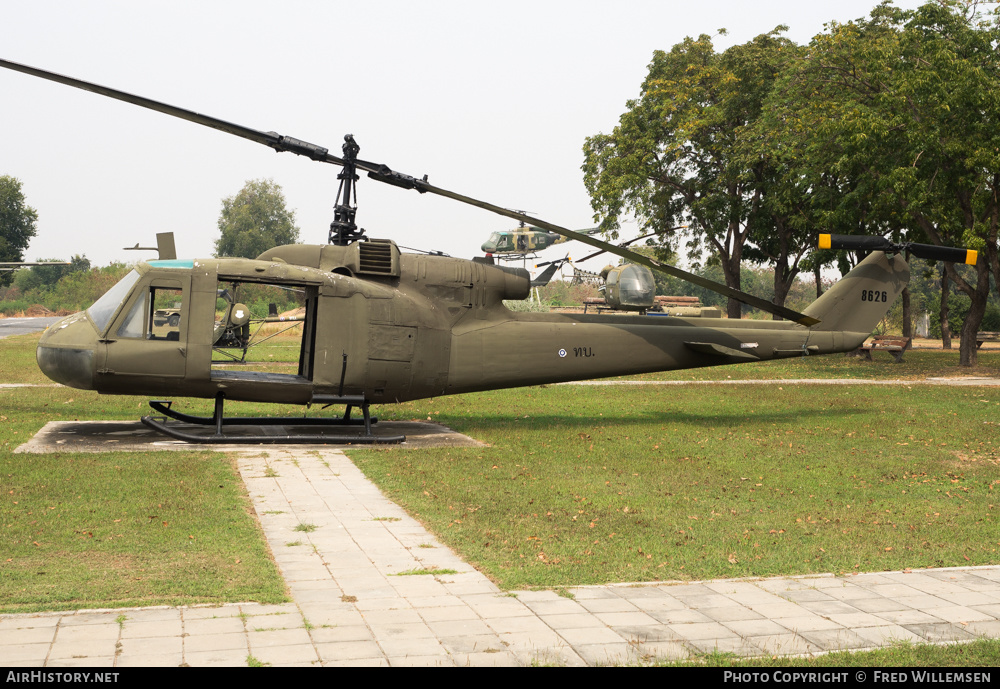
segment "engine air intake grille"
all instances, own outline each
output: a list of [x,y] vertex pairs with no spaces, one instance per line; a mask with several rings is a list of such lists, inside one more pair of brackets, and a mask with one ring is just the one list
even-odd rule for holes
[[393,271],[393,247],[390,241],[373,239],[359,244],[359,272],[386,275],[391,275]]

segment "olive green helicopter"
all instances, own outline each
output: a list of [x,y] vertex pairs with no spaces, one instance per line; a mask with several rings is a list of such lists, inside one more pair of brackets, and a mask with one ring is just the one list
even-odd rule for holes
[[[142,423],[172,437],[192,442],[256,442],[393,443],[405,437],[374,434],[368,406],[463,393],[667,370],[732,364],[851,351],[863,343],[908,282],[909,268],[901,252],[934,260],[975,262],[975,252],[920,244],[896,244],[882,237],[823,236],[822,245],[872,253],[801,313],[706,279],[601,239],[431,185],[428,181],[358,158],[359,145],[347,134],[339,157],[320,146],[273,132],[263,132],[139,96],[1,59],[2,67],[138,105],[340,168],[338,194],[327,245],[279,245],[253,260],[238,258],[179,259],[169,255],[141,262],[89,308],[48,327],[37,346],[37,363],[48,377],[67,386],[109,394],[215,399],[213,417],[193,417],[174,410],[164,398],[149,403],[161,416],[145,416]],[[503,301],[527,299],[531,288],[527,270],[442,255],[403,253],[392,240],[370,238],[356,225],[355,185],[362,171],[374,180],[406,189],[447,197],[606,251],[645,267],[679,277],[784,319],[770,321],[658,316],[633,313],[610,315],[511,312]],[[294,361],[287,370],[267,365],[230,365],[235,357],[219,357],[220,352],[246,351],[254,317],[244,295],[262,295],[265,302],[277,293],[294,295],[297,310],[256,319],[266,324],[287,321],[297,329]],[[346,407],[342,418],[225,418],[225,400]],[[292,436],[266,426],[314,426],[316,430]],[[226,433],[226,426],[260,426],[260,435]],[[351,418],[356,407],[363,418]]]
[[[592,253],[574,262],[568,255],[561,259],[535,264],[536,269],[545,266],[545,270],[531,281],[532,288],[546,285],[563,265],[569,264],[573,267],[575,276],[584,276],[598,283],[602,297],[596,300],[602,303],[604,309],[615,311],[633,311],[645,314],[651,309],[656,310],[655,281],[649,266],[625,262],[616,266],[608,264],[599,274],[579,269],[577,265],[607,252],[603,249]],[[623,248],[640,240],[663,234],[658,232],[641,235],[616,246]],[[686,226],[677,226],[664,231],[668,232],[686,228]]]
[[[490,236],[481,246],[487,257],[494,257],[501,260],[520,260],[535,257],[537,253],[555,245],[567,242],[570,238],[553,231],[534,226],[528,226],[522,221],[518,227],[511,230],[493,232]],[[600,232],[598,227],[586,230],[577,230],[579,234],[594,235]]]

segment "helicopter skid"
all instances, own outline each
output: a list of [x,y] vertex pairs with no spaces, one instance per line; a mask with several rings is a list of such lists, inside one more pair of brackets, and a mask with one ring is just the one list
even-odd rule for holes
[[[221,395],[216,400],[215,414],[211,417],[198,417],[177,412],[171,408],[172,402],[167,400],[150,400],[150,406],[165,417],[143,416],[140,420],[145,426],[170,437],[192,443],[274,444],[279,443],[312,444],[396,444],[406,441],[404,435],[379,436],[372,433],[371,427],[378,420],[369,416],[366,403],[362,408],[364,418],[350,419],[350,404],[343,418],[315,418],[237,417],[225,418],[222,413],[223,399]],[[284,428],[315,427],[364,426],[364,434],[306,433],[294,433],[275,431],[259,434],[245,429],[250,429],[279,426]],[[215,434],[208,434],[191,429],[181,429],[175,424],[168,424],[166,416],[182,423],[198,426],[215,426]],[[244,430],[226,434],[223,430],[224,426],[239,427]]]

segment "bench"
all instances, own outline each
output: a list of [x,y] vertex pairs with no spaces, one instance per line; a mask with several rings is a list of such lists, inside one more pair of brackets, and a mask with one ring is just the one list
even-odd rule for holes
[[599,314],[607,307],[605,299],[602,297],[586,297],[583,299],[584,305],[584,313],[586,314],[589,308],[595,308]]
[[902,358],[905,351],[910,343],[911,339],[899,336],[874,336],[871,341],[858,348],[858,355],[870,361],[873,361],[872,352],[876,350],[881,351],[886,351],[892,354],[896,363],[902,363]]
[[1000,332],[981,331],[977,333],[976,340],[978,350],[982,345],[985,342],[1000,342]]

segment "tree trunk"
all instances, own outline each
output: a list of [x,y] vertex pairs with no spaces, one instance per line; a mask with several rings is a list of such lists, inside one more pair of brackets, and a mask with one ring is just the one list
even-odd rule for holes
[[978,304],[973,299],[973,304],[962,325],[960,344],[960,366],[973,367],[977,365],[978,357],[978,351],[976,339],[980,323],[985,312],[985,302]]
[[960,366],[973,367],[977,365],[978,357],[978,351],[976,337],[986,310],[989,293],[990,281],[990,272],[986,261],[980,259],[976,265],[977,281],[974,287],[954,275],[951,276],[970,298],[971,302],[970,309],[963,322],[961,330],[960,349]]
[[910,343],[906,349],[912,349],[912,343],[913,332],[912,323],[911,298],[910,292],[908,287],[903,289],[901,296],[902,298],[902,333],[903,337],[911,339]]
[[951,349],[952,345],[949,319],[950,317],[948,302],[950,291],[949,280],[947,270],[942,272],[941,285],[940,312],[939,312],[942,336],[942,347],[945,349]]
[[727,308],[727,318],[731,318],[738,319],[742,318],[742,303],[734,299],[728,299]]
[[[781,277],[781,270],[776,267],[774,278],[774,292],[773,303],[779,306],[784,306],[788,293],[790,290],[791,282],[784,281]],[[772,320],[782,320],[782,318],[775,313]]]
[[[737,253],[737,257],[732,257],[727,260],[722,261],[726,283],[728,287],[737,290],[741,290],[741,266],[740,259]],[[742,303],[734,299],[729,298],[727,305],[727,317],[738,319],[742,318]]]
[[[783,253],[776,262],[773,274],[773,287],[774,295],[772,301],[775,305],[783,306],[789,290],[789,286],[785,279],[788,269],[786,256]],[[772,315],[773,320],[783,320],[776,314]]]

